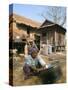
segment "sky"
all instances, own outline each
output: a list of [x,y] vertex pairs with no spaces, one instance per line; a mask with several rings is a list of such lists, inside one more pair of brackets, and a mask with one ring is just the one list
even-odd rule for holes
[[[23,4],[13,4],[13,13],[15,13],[19,15],[24,16],[31,19],[36,21],[39,22],[43,22],[44,20],[44,19],[41,15],[41,13],[45,12],[44,11],[44,9],[46,14],[47,10],[47,7],[45,6],[40,5],[42,6],[39,5],[29,5],[25,4],[27,5]],[[10,5],[10,13],[11,11],[12,5],[11,7]]]
[[[48,8],[50,6],[42,5],[35,5],[21,4],[14,4],[12,5],[14,6],[10,5],[10,10],[9,8],[11,14],[11,12],[13,7],[13,13],[16,13],[18,15],[24,16],[33,20],[41,23],[45,21],[45,20],[46,19],[51,20],[51,16],[50,18],[47,14]],[[44,14],[45,12],[45,19],[44,18],[40,15],[43,13]]]

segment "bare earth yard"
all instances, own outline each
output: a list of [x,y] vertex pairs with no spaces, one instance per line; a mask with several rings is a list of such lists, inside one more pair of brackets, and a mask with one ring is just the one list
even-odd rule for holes
[[[24,58],[25,57],[19,57],[21,56],[17,57],[17,60],[14,60],[13,63],[14,63],[13,66],[13,85],[15,86],[19,86],[23,85],[21,86],[26,85],[38,85],[42,84],[42,83],[40,78],[36,76],[32,76],[32,77],[26,80],[24,80],[23,66]],[[42,57],[47,63],[51,63],[55,61],[56,60],[58,60],[60,62],[60,66],[62,70],[62,75],[60,79],[55,82],[56,83],[65,83],[66,81],[66,57],[65,53],[55,53],[57,54],[53,54],[46,56],[42,56]]]

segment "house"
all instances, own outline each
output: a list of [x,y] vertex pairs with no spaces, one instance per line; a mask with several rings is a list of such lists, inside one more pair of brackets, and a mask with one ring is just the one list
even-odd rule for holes
[[[38,47],[40,51],[42,46],[44,43],[45,48],[44,51],[47,51],[47,54],[49,49],[51,53],[52,52],[63,51],[65,50],[65,39],[66,29],[57,24],[54,23],[48,20],[45,20],[42,24],[40,23],[27,18],[25,18],[25,17],[14,14],[12,14],[11,16],[10,14],[9,21],[9,36],[10,48],[9,46],[10,50],[12,48],[14,49],[15,48],[17,49],[19,53],[25,53],[25,47],[27,43],[27,41],[30,42],[28,41],[33,40],[36,44]],[[49,48],[50,46],[50,50]],[[48,47],[48,51],[47,49]]]
[[66,42],[65,38],[66,34],[65,36],[66,32],[66,29],[59,25],[48,20],[45,20],[41,26],[39,27],[39,31],[41,34],[41,39],[40,37],[41,41],[41,45],[43,42],[43,44],[50,45],[52,48],[52,52],[60,51],[64,51],[65,49],[65,43],[66,45],[65,40]]
[[[28,40],[28,43],[31,39],[32,40],[36,42],[38,41],[36,38],[40,37],[39,36],[38,35],[37,29],[40,25],[41,24],[37,22],[30,19],[26,18],[25,17],[14,14],[12,14],[11,16],[10,14],[9,21],[9,38],[10,46],[9,44],[10,47],[9,48],[17,49],[19,51],[17,52],[24,53],[25,53],[25,44],[26,46]],[[38,47],[40,44],[40,38],[39,39]]]

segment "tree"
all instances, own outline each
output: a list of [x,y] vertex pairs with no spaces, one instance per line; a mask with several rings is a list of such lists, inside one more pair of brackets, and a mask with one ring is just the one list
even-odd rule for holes
[[66,8],[65,7],[61,7],[52,6],[48,7],[47,6],[47,11],[45,15],[45,10],[44,8],[44,12],[40,14],[42,15],[41,16],[45,19],[47,18],[48,19],[54,22],[55,23],[60,24],[58,25],[64,26],[65,23],[66,25]]

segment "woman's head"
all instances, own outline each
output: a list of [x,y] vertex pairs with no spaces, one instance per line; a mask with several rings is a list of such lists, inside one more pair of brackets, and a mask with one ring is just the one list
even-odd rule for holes
[[38,54],[38,49],[36,48],[31,48],[31,54],[32,58],[36,58]]

